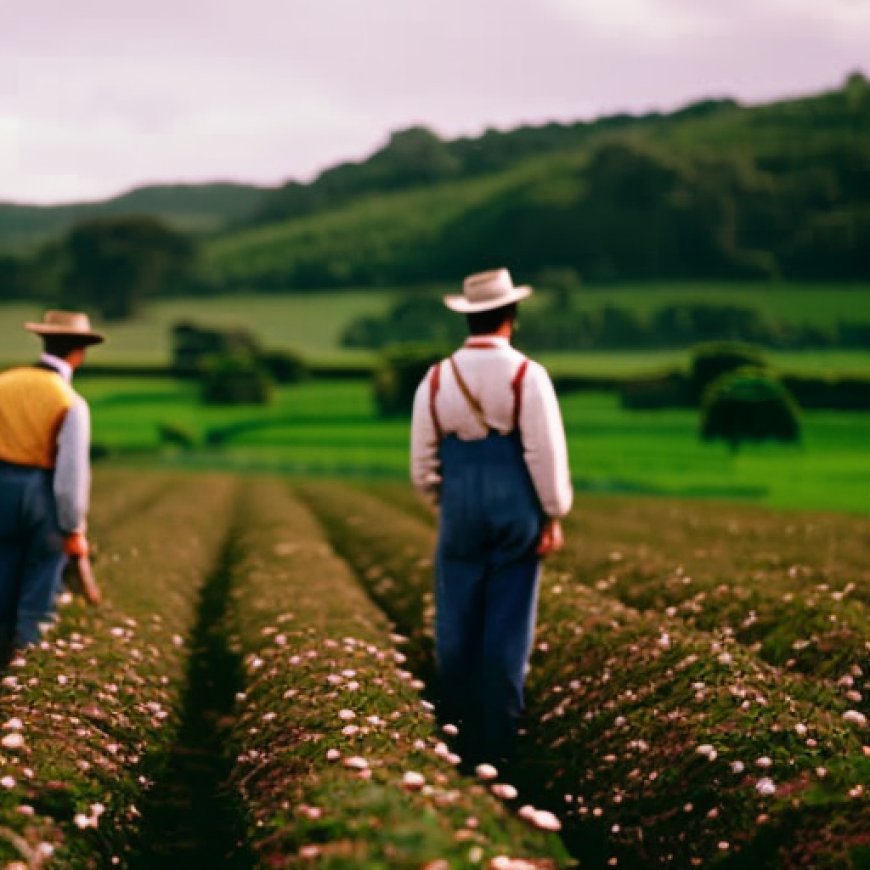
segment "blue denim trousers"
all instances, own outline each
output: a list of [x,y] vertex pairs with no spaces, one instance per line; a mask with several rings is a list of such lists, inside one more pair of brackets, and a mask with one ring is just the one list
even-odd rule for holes
[[436,655],[439,674],[442,718],[460,725],[460,751],[468,761],[506,762],[511,756],[518,722],[524,707],[523,684],[532,643],[536,611],[539,563],[536,551],[543,515],[524,460],[519,436],[492,433],[484,439],[464,442],[451,435],[442,440],[440,451],[442,479],[439,533],[436,556]]
[[51,471],[0,463],[0,644],[22,646],[37,642],[40,635],[39,624],[51,619],[65,561],[62,535],[58,526]]

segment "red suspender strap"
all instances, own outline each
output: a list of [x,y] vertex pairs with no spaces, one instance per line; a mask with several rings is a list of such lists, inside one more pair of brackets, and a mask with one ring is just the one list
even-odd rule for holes
[[429,402],[430,414],[438,439],[442,439],[443,434],[436,408],[436,399],[440,384],[441,363],[439,362],[434,365],[430,371],[429,384]]
[[522,389],[523,381],[528,367],[529,359],[523,359],[512,381],[512,388],[514,396],[514,405],[513,428],[516,432],[519,428],[519,422],[522,405]]

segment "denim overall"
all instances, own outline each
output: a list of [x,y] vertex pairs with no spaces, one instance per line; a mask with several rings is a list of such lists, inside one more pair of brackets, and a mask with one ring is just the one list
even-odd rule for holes
[[460,751],[467,763],[483,760],[499,763],[510,759],[518,722],[524,706],[523,685],[533,637],[540,561],[536,549],[544,517],[524,459],[520,434],[517,428],[505,436],[493,430],[483,439],[464,441],[450,434],[440,440],[441,477],[440,524],[436,556],[436,655],[441,685],[442,717],[460,725]]
[[62,535],[57,521],[52,471],[0,462],[0,652],[6,653],[12,644],[17,647],[37,642],[40,636],[39,624],[51,619],[65,561]]

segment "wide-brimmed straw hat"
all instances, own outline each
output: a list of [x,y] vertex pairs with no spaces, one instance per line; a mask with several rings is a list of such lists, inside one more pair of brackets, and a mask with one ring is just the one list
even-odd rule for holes
[[510,273],[505,267],[471,275],[465,278],[463,284],[463,295],[450,295],[444,297],[444,304],[452,310],[462,313],[475,313],[495,309],[524,299],[532,295],[532,288],[528,286],[514,286]]
[[55,310],[50,310],[45,312],[41,323],[28,322],[24,324],[25,329],[42,336],[67,336],[80,339],[83,346],[101,343],[105,341],[105,336],[92,330],[89,317],[86,313]]

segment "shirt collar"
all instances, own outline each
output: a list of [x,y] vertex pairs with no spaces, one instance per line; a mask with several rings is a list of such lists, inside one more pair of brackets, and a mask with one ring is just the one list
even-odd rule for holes
[[505,336],[490,334],[492,335],[478,335],[470,336],[466,340],[464,346],[473,348],[478,347],[492,347],[503,348],[510,347],[510,340]]
[[39,360],[44,364],[54,369],[70,384],[72,380],[73,370],[71,365],[66,360],[48,353],[42,353]]

